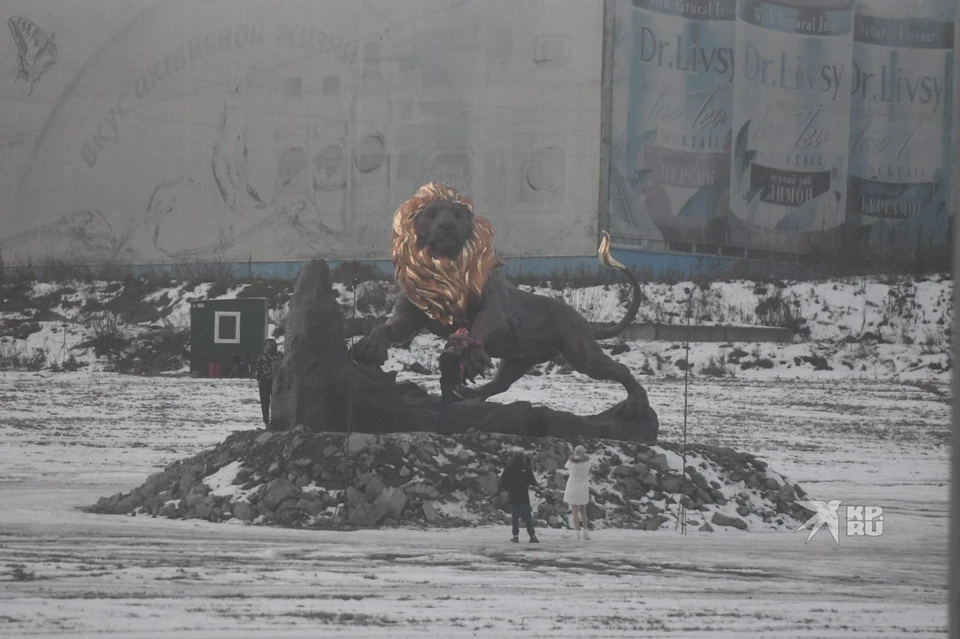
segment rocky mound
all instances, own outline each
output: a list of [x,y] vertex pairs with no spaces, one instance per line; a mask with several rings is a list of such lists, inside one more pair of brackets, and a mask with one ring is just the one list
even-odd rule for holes
[[667,443],[656,446],[610,440],[535,438],[471,431],[454,437],[422,432],[375,435],[359,433],[315,433],[301,427],[282,432],[250,431],[234,433],[218,446],[188,459],[174,462],[132,491],[102,498],[87,512],[244,522],[306,528],[394,526],[454,527],[505,522],[508,510],[498,490],[498,477],[513,450],[525,451],[540,487],[530,492],[538,527],[568,527],[568,509],[562,498],[567,472],[562,468],[572,446],[583,443],[593,460],[591,498],[588,511],[593,526],[654,530],[675,525],[680,502],[687,507],[687,525],[701,526],[706,522],[735,529],[794,528],[807,517],[794,500],[804,497],[804,490],[774,472],[754,456],[725,448],[691,445],[687,450],[685,471],[678,447]]

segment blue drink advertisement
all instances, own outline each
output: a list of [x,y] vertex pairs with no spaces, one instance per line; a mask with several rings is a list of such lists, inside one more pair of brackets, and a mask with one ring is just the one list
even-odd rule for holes
[[734,215],[751,229],[749,244],[770,250],[801,253],[810,251],[814,243],[824,245],[836,240],[844,220],[847,185],[849,119],[852,77],[853,0],[740,0],[737,13],[737,70],[734,85],[734,136],[731,187],[731,205]]
[[735,0],[633,0],[630,13],[629,44],[624,46],[630,57],[626,150],[628,191],[636,212],[651,221],[663,239],[676,242],[710,242],[711,220],[728,210],[734,63],[734,30]]
[[923,250],[937,235],[947,232],[950,173],[953,151],[951,143],[955,2],[951,0],[860,0],[855,8],[848,204],[847,218],[852,227],[859,227],[855,235],[867,253],[893,254]]

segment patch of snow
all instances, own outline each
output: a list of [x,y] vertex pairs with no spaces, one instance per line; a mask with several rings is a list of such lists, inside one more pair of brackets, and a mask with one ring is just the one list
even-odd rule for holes
[[[650,449],[665,456],[670,470],[679,473],[683,473],[684,469],[683,460],[681,455],[672,450],[662,448],[658,446],[655,446]],[[688,457],[688,463],[691,461]]]
[[238,461],[234,461],[224,466],[213,474],[206,477],[202,480],[210,489],[213,494],[217,496],[228,496],[233,497],[237,496],[240,491],[240,486],[234,484],[238,473],[242,466],[242,462]]
[[44,297],[52,294],[58,292],[63,285],[59,283],[33,282],[29,295],[32,298]]
[[476,515],[470,511],[461,499],[456,501],[440,502],[432,502],[438,513],[445,517],[458,519],[463,521],[476,523],[477,519]]
[[170,325],[179,328],[189,328],[190,324],[190,320],[191,302],[207,298],[207,293],[213,284],[207,283],[202,283],[193,287],[185,285],[177,288],[177,295],[171,296],[172,302],[168,307],[168,311],[165,320]]

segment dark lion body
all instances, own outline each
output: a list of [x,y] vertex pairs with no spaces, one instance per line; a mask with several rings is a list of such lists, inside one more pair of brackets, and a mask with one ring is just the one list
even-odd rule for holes
[[[353,354],[357,360],[384,364],[390,345],[408,341],[424,329],[445,339],[460,327],[466,327],[471,337],[481,341],[487,355],[500,360],[496,374],[490,382],[466,391],[466,396],[482,399],[504,392],[534,366],[561,355],[575,370],[596,379],[620,382],[627,391],[629,398],[616,409],[619,417],[640,419],[649,409],[647,394],[625,365],[617,362],[602,351],[596,340],[616,336],[633,320],[639,307],[639,282],[627,269],[617,264],[627,275],[633,286],[633,299],[627,314],[616,326],[608,328],[595,327],[568,305],[559,300],[523,291],[507,280],[497,267],[490,270],[480,295],[471,295],[464,314],[458,318],[431,318],[405,295],[400,296],[389,319],[355,344]],[[413,219],[417,248],[434,260],[454,260],[473,235],[473,212],[458,202],[439,199],[430,202],[417,211]]]

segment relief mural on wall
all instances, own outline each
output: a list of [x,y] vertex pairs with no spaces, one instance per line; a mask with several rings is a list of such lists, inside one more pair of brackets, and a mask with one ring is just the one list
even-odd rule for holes
[[[313,77],[289,73],[300,70],[294,66],[286,68],[284,76],[270,78],[255,72],[224,97],[209,162],[201,165],[210,173],[206,176],[183,175],[165,182],[154,189],[146,209],[126,233],[125,249],[136,255],[150,255],[154,250],[171,260],[198,259],[207,256],[238,256],[264,253],[276,255],[330,254],[352,244],[357,228],[348,204],[351,192],[348,164],[352,162],[359,172],[369,171],[383,161],[382,147],[379,160],[371,159],[365,139],[361,139],[354,156],[349,158],[348,115],[341,101],[340,76]],[[272,144],[265,146],[247,141],[251,130],[271,134]],[[348,68],[355,55],[355,47],[346,49],[339,63]],[[193,231],[185,239],[181,231],[188,223]],[[280,94],[282,100],[260,99]],[[254,170],[256,166],[267,166],[268,172]]]
[[56,64],[59,56],[57,46],[54,41],[55,33],[48,35],[31,21],[25,18],[15,16],[8,19],[8,25],[16,43],[18,54],[18,80],[23,79],[29,83],[28,95],[32,94],[34,86],[47,71]]
[[[32,95],[35,86],[44,74],[54,66],[59,58],[58,49],[54,41],[55,33],[48,35],[33,22],[20,16],[15,16],[8,19],[8,26],[16,51],[17,68],[13,83],[18,83],[22,80],[26,81],[28,97]],[[26,142],[29,136],[16,128],[0,122],[0,150],[21,145]],[[1,116],[12,123],[12,118],[8,113]]]
[[[382,258],[388,255],[389,218],[395,206],[426,181],[442,180],[475,199],[489,217],[503,221],[498,247],[509,252],[587,252],[595,241],[596,174],[574,177],[585,188],[571,189],[570,136],[593,148],[583,133],[599,115],[599,94],[594,112],[583,118],[582,96],[545,111],[544,96],[582,93],[568,67],[591,50],[561,28],[530,32],[503,17],[515,13],[542,14],[541,2],[499,3],[484,11],[454,3],[431,13],[424,8],[441,5],[410,0],[400,3],[340,3],[248,2],[243,12],[227,11],[230,3],[159,3],[144,11],[102,45],[67,86],[21,164],[15,211],[5,210],[0,250],[9,261],[56,255],[84,261],[165,262],[189,260],[303,260],[319,254],[334,258]],[[556,233],[558,218],[576,219],[577,232],[547,238],[542,229]],[[0,154],[6,138],[13,143],[21,133],[0,128]],[[42,63],[28,72],[35,83],[46,68]],[[75,34],[58,27],[60,45]]]

